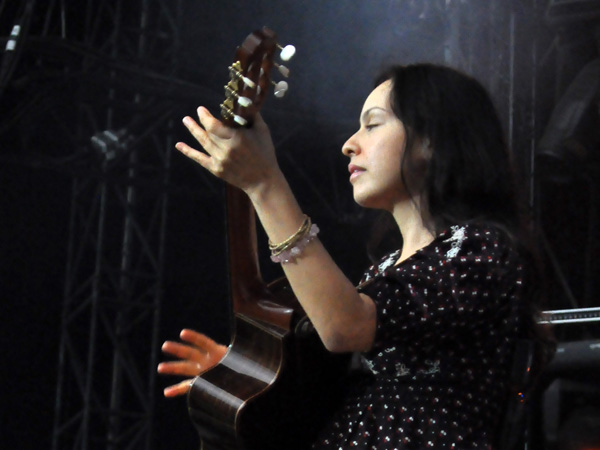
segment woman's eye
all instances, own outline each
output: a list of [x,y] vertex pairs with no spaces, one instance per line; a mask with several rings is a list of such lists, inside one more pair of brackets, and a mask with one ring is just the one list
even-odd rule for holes
[[369,124],[364,127],[368,130],[370,130],[378,126],[380,124]]

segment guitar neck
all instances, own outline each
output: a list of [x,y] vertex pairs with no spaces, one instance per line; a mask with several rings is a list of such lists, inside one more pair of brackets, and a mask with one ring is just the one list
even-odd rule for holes
[[259,265],[257,246],[255,210],[247,196],[243,191],[228,184],[226,188],[227,206],[227,223],[230,283],[233,312],[267,324],[275,326],[283,330],[288,330],[291,325],[291,317],[297,305],[295,303],[287,304],[280,298],[276,299],[262,278]]
[[227,224],[229,259],[229,270],[231,278],[234,311],[243,313],[244,305],[243,301],[247,296],[248,292],[254,292],[262,287],[263,283],[259,267],[257,250],[256,223],[254,209],[250,201],[243,191],[227,183],[226,190]]
[[[230,282],[234,313],[286,330],[290,327],[292,315],[298,304],[281,304],[262,280],[258,260],[255,212],[253,206],[244,192],[227,184],[227,222]],[[261,107],[272,84],[270,74],[274,66],[273,56],[277,48],[276,35],[271,29],[265,28],[252,32],[237,49],[233,63],[229,68],[230,79],[225,88],[225,99],[221,107],[221,115],[224,123],[232,128],[251,127],[255,117]],[[288,52],[288,60],[292,54]]]

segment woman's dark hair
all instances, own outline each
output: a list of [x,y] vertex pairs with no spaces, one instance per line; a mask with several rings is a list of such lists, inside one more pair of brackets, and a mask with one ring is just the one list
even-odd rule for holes
[[437,233],[451,225],[473,221],[492,222],[513,230],[517,224],[519,213],[515,195],[512,162],[498,115],[489,96],[480,83],[473,78],[451,68],[429,64],[416,64],[405,66],[392,66],[376,79],[376,86],[387,80],[392,80],[391,105],[397,117],[403,122],[407,136],[406,147],[402,163],[402,174],[408,189],[414,188],[406,181],[407,175],[415,172],[415,161],[420,161],[416,153],[426,146],[430,152],[423,181],[419,185],[421,199],[425,201],[431,224]]
[[[501,228],[515,244],[527,262],[530,279],[529,290],[526,294],[530,311],[527,318],[530,322],[526,328],[533,331],[536,342],[549,343],[547,334],[533,323],[539,299],[545,295],[539,291],[540,278],[539,264],[525,224],[524,210],[518,202],[516,172],[498,115],[490,97],[482,85],[473,78],[451,68],[429,64],[415,64],[406,66],[392,66],[377,77],[375,86],[391,79],[392,85],[390,99],[392,110],[403,123],[406,133],[406,145],[400,169],[405,186],[413,196],[418,193],[428,215],[425,220],[436,234],[452,225],[473,222],[486,223]],[[380,222],[374,229],[378,239],[390,240]],[[547,357],[542,350],[538,350],[539,366]],[[415,174],[424,178],[415,182]],[[375,257],[372,246],[368,252]]]

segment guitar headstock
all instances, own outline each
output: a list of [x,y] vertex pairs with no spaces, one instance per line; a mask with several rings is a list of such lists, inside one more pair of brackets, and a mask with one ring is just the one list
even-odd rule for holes
[[277,44],[275,32],[266,27],[261,30],[257,30],[250,34],[236,50],[234,63],[229,67],[230,75],[230,81],[225,87],[225,100],[221,106],[221,113],[224,123],[232,127],[250,127],[256,115],[262,106],[271,87],[275,85],[275,97],[282,97],[287,89],[287,84],[284,80],[274,84],[271,79],[272,67],[276,67],[283,76],[287,77],[289,73],[287,68],[274,62],[274,54],[281,48],[281,59],[286,61],[292,57],[295,50],[292,46],[287,46],[283,49]]

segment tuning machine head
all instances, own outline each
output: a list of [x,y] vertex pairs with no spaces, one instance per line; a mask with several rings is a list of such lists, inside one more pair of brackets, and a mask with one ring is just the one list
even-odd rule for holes
[[[283,47],[277,43],[277,47],[280,51],[280,59],[283,61],[289,61],[295,54],[296,50],[293,45],[287,45]],[[285,81],[281,81],[277,82],[271,82],[274,86],[274,93],[275,97],[280,98],[284,97],[289,87],[288,83]],[[274,65],[282,76],[288,78],[290,74],[290,70],[285,66],[281,64],[274,63]]]
[[296,50],[294,46],[292,45],[287,45],[284,47],[280,46],[282,45],[277,44],[277,46],[280,51],[280,57],[282,61],[289,61],[295,54]]
[[284,97],[288,90],[289,86],[287,82],[282,80],[276,83],[272,82],[274,86],[274,93],[275,97],[280,98]]

